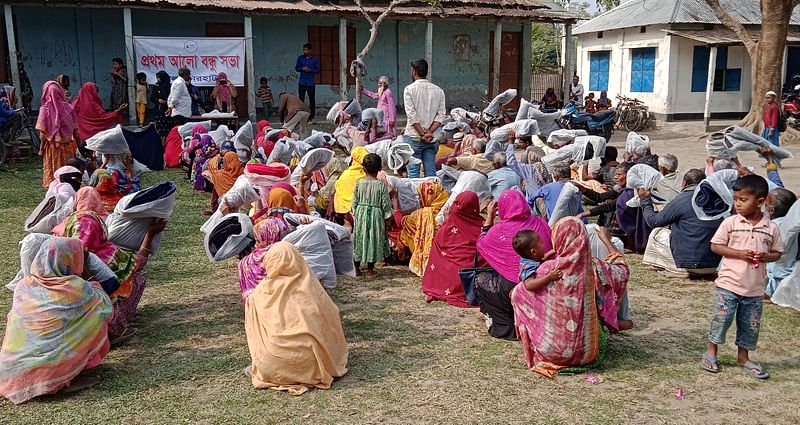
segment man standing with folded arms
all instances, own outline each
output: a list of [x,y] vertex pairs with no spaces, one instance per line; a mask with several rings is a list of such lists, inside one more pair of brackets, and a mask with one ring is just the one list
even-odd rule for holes
[[[414,151],[414,157],[422,161],[425,176],[436,176],[435,159],[438,148],[438,142],[433,136],[446,117],[445,96],[443,90],[426,79],[428,74],[428,62],[423,59],[417,59],[411,63],[413,83],[404,89],[404,105],[407,118],[407,123],[404,133],[404,140],[411,145]],[[420,166],[408,164],[408,177],[415,178],[420,177]]]

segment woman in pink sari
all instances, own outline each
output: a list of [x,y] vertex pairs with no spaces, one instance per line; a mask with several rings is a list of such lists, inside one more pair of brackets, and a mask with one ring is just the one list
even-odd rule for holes
[[389,80],[387,76],[380,76],[378,83],[378,92],[372,92],[362,87],[362,94],[377,100],[377,108],[384,112],[384,123],[387,135],[396,136],[396,120],[397,122],[396,104],[395,99],[391,90],[389,87]]
[[550,229],[546,221],[540,217],[532,215],[531,209],[522,193],[511,188],[502,193],[496,203],[500,221],[494,225],[493,207],[490,203],[490,213],[487,222],[488,231],[479,238],[477,248],[482,257],[488,261],[491,267],[506,279],[514,282],[518,282],[520,256],[513,250],[512,241],[517,232],[524,229],[535,231],[544,242],[546,252],[551,249],[551,234]]
[[[482,279],[476,286],[480,310],[487,318],[488,331],[493,337],[511,340],[517,339],[515,330],[513,309],[509,299],[510,292],[518,283],[520,257],[513,249],[512,241],[517,232],[524,229],[535,231],[544,243],[546,252],[551,249],[550,236],[550,229],[546,221],[540,217],[532,215],[531,210],[524,197],[519,191],[511,189],[502,193],[496,203],[492,202],[489,206],[483,234],[479,238],[477,244],[478,251],[496,273],[495,277]],[[495,210],[499,210],[500,221],[494,224]]]
[[41,102],[36,127],[39,132],[41,142],[39,154],[42,158],[43,174],[43,187],[48,188],[50,183],[54,180],[54,172],[74,157],[80,141],[77,118],[72,106],[66,100],[63,87],[55,81],[48,81],[43,86]]
[[542,276],[557,268],[562,272],[562,278],[537,291],[528,291],[524,285],[518,285],[511,294],[518,337],[522,344],[526,364],[532,370],[545,376],[552,377],[565,367],[572,372],[584,371],[580,367],[592,367],[598,365],[603,359],[607,335],[602,325],[616,331],[622,325],[618,319],[618,312],[622,306],[630,272],[621,255],[612,245],[607,231],[600,232],[601,239],[612,254],[605,261],[592,258],[590,241],[584,224],[576,217],[566,217],[556,223],[553,232],[554,257],[540,265],[536,272],[536,276]]

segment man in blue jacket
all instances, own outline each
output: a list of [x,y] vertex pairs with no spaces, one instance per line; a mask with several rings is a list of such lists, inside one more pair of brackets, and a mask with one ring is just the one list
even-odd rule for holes
[[10,107],[5,92],[0,92],[0,134],[17,134],[22,124],[21,116]]
[[685,174],[682,184],[683,188],[681,193],[666,205],[662,211],[656,213],[649,192],[643,189],[639,189],[638,193],[641,200],[641,207],[646,223],[653,228],[669,226],[671,231],[669,237],[671,255],[677,268],[684,269],[691,275],[706,275],[715,273],[722,258],[710,250],[710,241],[723,219],[705,221],[698,218],[692,206],[692,198],[695,187],[706,177],[702,170],[692,169]]
[[312,55],[312,44],[306,43],[303,47],[303,55],[300,55],[297,59],[295,70],[300,73],[299,82],[298,95],[304,103],[306,94],[308,92],[309,100],[309,104],[311,112],[310,119],[313,120],[315,113],[315,77],[320,71],[320,66],[318,58]]

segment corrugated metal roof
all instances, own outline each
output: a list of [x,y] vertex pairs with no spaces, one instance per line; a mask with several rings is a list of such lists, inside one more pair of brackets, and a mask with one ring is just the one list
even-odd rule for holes
[[[741,44],[741,40],[732,30],[726,29],[715,29],[713,30],[663,30],[668,34],[685,38],[705,44],[710,45],[737,45]],[[787,34],[787,44],[800,44],[800,32],[791,32]],[[748,31],[755,40],[760,39],[760,31]]]
[[[300,0],[76,0],[12,0],[12,4],[23,4],[44,6],[93,7],[113,7],[117,6],[171,9],[188,9],[205,11],[244,12],[252,14],[274,14],[283,15],[306,14],[344,16],[361,16],[359,10],[352,1]],[[552,0],[440,0],[440,7],[434,8],[420,1],[395,7],[394,15],[406,18],[432,18],[444,16],[464,18],[482,18],[498,17],[514,19],[538,21],[574,22],[579,18],[574,14],[569,12]],[[388,1],[368,2],[365,8],[368,12],[378,14],[385,10]]]
[[[572,33],[580,34],[648,25],[671,24],[720,24],[719,20],[704,0],[630,0],[613,9],[602,14],[576,27]],[[759,0],[720,0],[721,6],[734,18],[744,24],[758,25],[761,21]],[[794,25],[800,24],[800,6],[793,11],[790,23]]]

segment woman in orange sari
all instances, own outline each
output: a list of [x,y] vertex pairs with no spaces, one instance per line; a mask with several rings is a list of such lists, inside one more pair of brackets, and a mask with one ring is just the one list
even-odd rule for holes
[[47,81],[43,86],[41,102],[36,128],[39,132],[41,144],[39,153],[43,161],[43,187],[47,188],[52,180],[55,170],[67,164],[68,160],[74,156],[80,141],[80,137],[78,133],[77,117],[72,107],[66,99],[63,87],[55,81]]
[[436,216],[448,200],[448,195],[444,188],[437,182],[423,182],[418,189],[420,209],[402,218],[402,229],[400,236],[401,243],[408,247],[412,254],[409,264],[409,269],[418,276],[422,277],[427,267],[430,255],[431,248],[436,231]]

